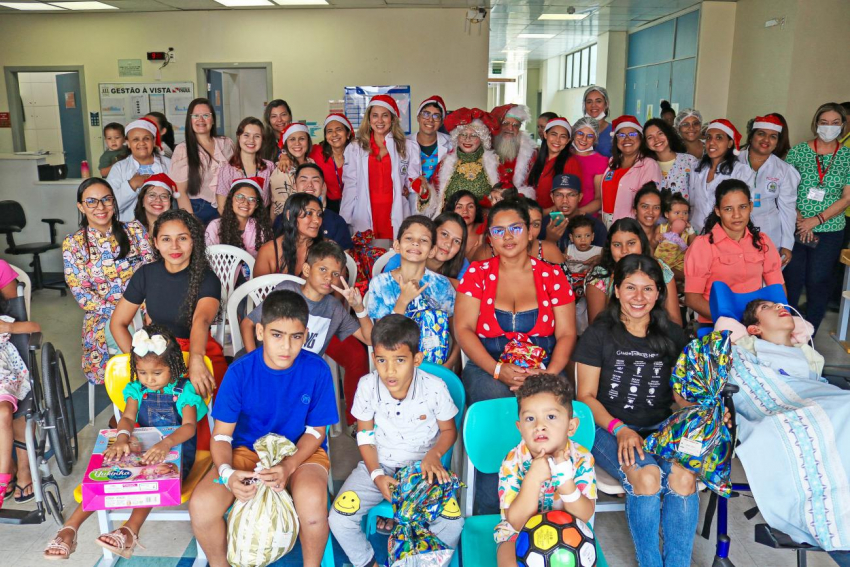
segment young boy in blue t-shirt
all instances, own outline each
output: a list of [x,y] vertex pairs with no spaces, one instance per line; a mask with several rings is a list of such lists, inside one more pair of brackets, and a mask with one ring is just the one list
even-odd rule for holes
[[[226,565],[226,529],[224,514],[236,498],[243,502],[252,499],[257,485],[245,483],[255,478],[277,492],[289,487],[300,522],[300,537],[304,565],[319,567],[328,538],[327,505],[327,482],[330,465],[326,447],[326,428],[339,420],[330,370],[321,357],[302,349],[307,336],[308,307],[304,299],[294,291],[273,291],[264,301],[261,323],[256,326],[257,339],[263,341],[263,346],[236,361],[229,368],[217,393],[212,414],[215,421],[211,450],[214,467],[195,489],[189,507],[194,534],[208,558],[211,566]],[[275,466],[258,472],[253,472],[259,459],[253,448],[254,441],[269,433],[281,434],[296,444],[298,451]]]

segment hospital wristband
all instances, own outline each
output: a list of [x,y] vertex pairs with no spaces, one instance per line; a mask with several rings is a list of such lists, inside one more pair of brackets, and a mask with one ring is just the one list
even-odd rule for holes
[[577,486],[576,489],[572,493],[565,495],[561,494],[559,495],[562,502],[567,503],[573,503],[579,500],[581,496],[581,492]]
[[497,380],[499,379],[500,371],[502,366],[502,362],[498,362],[494,370],[493,377],[496,381]]
[[230,464],[223,464],[218,468],[219,476],[218,483],[224,485],[229,491],[231,490],[228,483],[230,477],[235,471]]
[[117,431],[116,439],[117,441],[117,437],[123,434],[126,435],[127,435],[128,438],[131,437],[131,432],[125,429],[124,429]]
[[619,425],[623,424],[623,422],[616,418],[611,420],[607,426],[607,431],[613,435],[614,433],[615,428]]
[[365,308],[362,312],[359,312],[355,311],[355,314],[358,319],[363,319],[367,317],[368,316],[368,312]]
[[377,468],[370,473],[371,480],[374,482],[378,477],[382,476],[386,476],[386,474],[381,468]]

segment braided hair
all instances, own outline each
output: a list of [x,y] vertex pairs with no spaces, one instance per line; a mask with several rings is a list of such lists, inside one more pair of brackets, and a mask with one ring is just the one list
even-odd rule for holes
[[[707,234],[709,238],[709,242],[713,244],[714,242],[712,231],[715,226],[721,223],[720,216],[716,213],[716,209],[720,209],[722,200],[727,194],[738,191],[744,194],[749,202],[751,199],[751,194],[749,186],[743,181],[735,179],[727,179],[720,182],[717,187],[715,193],[715,203],[714,207],[706,220],[702,234]],[[748,220],[747,227],[751,234],[753,246],[760,251],[765,251],[767,247],[762,238],[760,228],[754,225],[751,216]]]
[[154,357],[168,367],[170,374],[170,383],[176,383],[180,378],[186,374],[187,369],[180,346],[176,339],[166,327],[159,325],[154,324],[143,327],[143,330],[151,337],[156,335],[160,335],[166,340],[166,349],[162,354],[158,355],[152,352],[148,352],[145,356],[140,356],[131,350],[130,356],[130,378],[131,382],[138,381],[137,368],[137,359]]
[[[88,188],[97,185],[102,185],[108,190],[113,199],[113,213],[111,221],[111,227],[112,235],[115,239],[119,247],[118,259],[126,258],[130,251],[131,247],[130,239],[126,232],[124,224],[120,222],[118,211],[118,203],[113,190],[110,184],[104,179],[95,177],[84,180],[77,189],[77,203],[84,207],[83,200],[83,195]],[[84,229],[89,227],[88,219],[82,212],[80,217],[79,226]],[[89,257],[91,256],[87,230],[84,236]]]
[[255,250],[259,250],[262,245],[273,237],[271,223],[269,219],[268,210],[264,204],[260,193],[254,185],[244,182],[234,184],[226,198],[219,226],[219,239],[221,243],[244,249],[244,243],[239,228],[239,220],[233,209],[234,196],[239,189],[248,188],[253,190],[257,199],[256,207],[247,222],[255,222]]
[[[170,209],[161,214],[154,224],[153,231],[153,239],[155,243],[163,225],[168,222],[175,221],[182,222],[190,234],[192,241],[192,251],[188,268],[189,272],[189,282],[184,302],[181,308],[182,319],[187,325],[191,325],[202,282],[211,268],[206,254],[204,228],[198,219],[190,213],[182,209]],[[154,245],[154,257],[157,262],[163,259],[159,249]]]

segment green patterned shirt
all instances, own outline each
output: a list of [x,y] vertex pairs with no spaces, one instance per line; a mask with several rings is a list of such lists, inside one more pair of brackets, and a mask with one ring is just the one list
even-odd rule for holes
[[[821,213],[841,198],[845,186],[850,185],[850,148],[841,147],[833,159],[832,155],[816,155],[806,141],[793,147],[787,155],[786,162],[793,166],[801,175],[801,181],[798,187],[797,208],[804,218],[811,217]],[[846,222],[844,214],[839,214],[821,225],[814,228],[814,232],[831,232],[843,230]],[[809,198],[809,189],[818,187],[819,183],[818,169],[816,159],[821,159],[821,171],[828,171],[824,178],[822,188],[825,192],[825,197],[821,202]]]

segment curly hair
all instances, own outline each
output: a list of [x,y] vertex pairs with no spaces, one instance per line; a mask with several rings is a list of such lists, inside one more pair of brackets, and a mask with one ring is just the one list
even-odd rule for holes
[[[186,324],[191,325],[202,281],[211,269],[205,247],[205,232],[204,227],[194,215],[182,209],[172,209],[164,212],[156,221],[153,228],[153,240],[155,244],[161,228],[166,222],[175,221],[182,222],[189,232],[192,240],[192,251],[188,268],[189,272],[189,281],[184,302],[181,308],[182,319]],[[158,248],[154,245],[154,257],[156,261],[164,260]]]
[[229,245],[244,249],[244,244],[239,228],[239,220],[234,211],[233,204],[234,195],[239,189],[248,188],[254,190],[257,200],[256,207],[247,222],[254,221],[256,231],[254,249],[258,250],[266,242],[273,238],[273,233],[269,217],[268,210],[263,203],[262,196],[255,186],[249,183],[242,182],[234,184],[226,198],[219,226],[219,243]]
[[469,129],[473,130],[478,136],[485,151],[492,149],[492,139],[490,131],[484,123],[484,122],[479,119],[474,119],[471,123],[458,126],[450,132],[450,136],[453,148],[458,148],[458,139],[460,135],[464,130]]
[[[296,265],[297,261],[298,219],[305,213],[307,206],[311,203],[317,204],[322,210],[321,201],[313,195],[306,193],[296,193],[289,196],[285,204],[284,209],[280,216],[280,222],[274,235],[275,240],[282,236],[281,255],[277,260],[277,272],[292,275],[299,275],[300,271]],[[323,240],[321,232],[311,244]]]
[[155,324],[151,324],[142,329],[151,337],[157,335],[161,335],[165,340],[167,345],[165,351],[160,355],[150,352],[144,356],[140,356],[131,350],[130,356],[130,378],[131,382],[138,381],[137,370],[137,360],[144,359],[154,358],[168,367],[170,374],[170,383],[174,383],[186,374],[187,369],[180,346],[173,334],[164,326]]
[[542,373],[534,375],[528,377],[519,388],[516,393],[517,401],[520,407],[525,399],[529,398],[535,395],[547,393],[555,396],[563,407],[568,410],[570,418],[572,417],[572,403],[575,398],[575,390],[570,380],[564,376],[548,373]]

